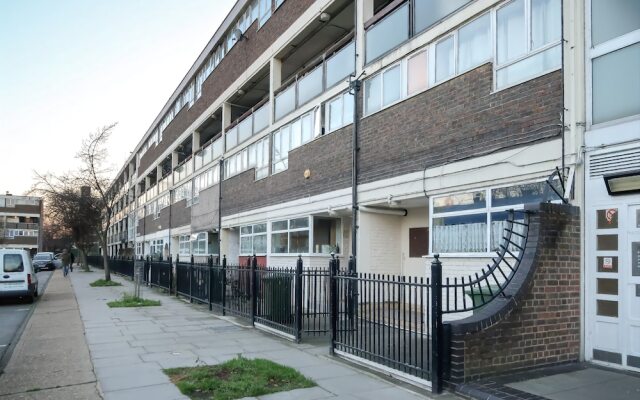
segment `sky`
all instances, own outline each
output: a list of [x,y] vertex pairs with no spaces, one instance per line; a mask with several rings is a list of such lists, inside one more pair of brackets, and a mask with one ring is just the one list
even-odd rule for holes
[[234,0],[0,0],[0,193],[25,194],[34,183],[34,171],[62,175],[78,166],[76,155],[84,138],[100,127],[114,122],[118,123],[108,144],[110,159],[115,175],[144,134],[234,4]]

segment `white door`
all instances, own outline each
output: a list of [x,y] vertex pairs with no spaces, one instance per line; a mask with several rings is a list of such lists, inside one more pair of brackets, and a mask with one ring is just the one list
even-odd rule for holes
[[623,325],[623,330],[626,343],[626,350],[623,362],[630,369],[636,370],[640,371],[640,205],[633,205],[628,207],[627,220],[627,234],[625,250],[626,254],[627,262],[625,263],[628,267],[621,270],[622,300],[622,304],[625,314],[621,321]]

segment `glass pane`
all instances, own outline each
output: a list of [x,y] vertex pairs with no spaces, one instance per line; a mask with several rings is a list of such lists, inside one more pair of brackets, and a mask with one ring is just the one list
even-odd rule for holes
[[[507,221],[510,213],[506,212],[497,212],[491,213],[491,250],[496,252],[505,241],[502,237],[509,237],[507,232],[503,231],[510,226]],[[518,246],[523,247],[524,244],[521,236],[515,235],[512,234],[510,238],[511,243],[506,247],[514,254],[520,250]],[[517,233],[524,234],[524,226],[519,224],[514,223],[512,229]],[[522,214],[513,214],[517,221],[524,222]]]
[[456,253],[487,252],[487,213],[469,215],[438,218],[433,219],[432,235],[433,245],[433,251],[443,253]]
[[453,36],[452,36],[436,44],[436,72],[436,81],[439,82],[455,74],[454,42]]
[[524,0],[515,0],[515,1],[501,8],[497,12],[497,58],[498,64],[514,59],[525,54],[527,50],[526,41],[526,27],[524,13]]
[[486,195],[485,191],[478,191],[476,192],[472,192],[452,195],[444,197],[435,198],[433,202],[433,212],[438,213],[458,211],[475,209],[486,208]]
[[309,224],[309,221],[307,217],[303,217],[305,218],[299,218],[290,220],[290,229],[307,228],[308,228]]
[[269,103],[267,103],[253,113],[253,130],[254,134],[259,132],[268,127],[269,123]]
[[613,251],[618,250],[618,235],[597,235],[597,251]]
[[497,75],[497,84],[499,88],[511,85],[525,80],[560,67],[561,63],[561,47],[558,45],[532,56],[531,56],[507,67],[498,70]]
[[531,30],[532,50],[534,50],[548,44],[561,40],[561,0],[532,0],[531,7]]
[[248,117],[238,124],[238,143],[241,143],[250,138],[253,132],[252,131],[252,118]]
[[289,253],[299,254],[300,253],[309,253],[309,231],[297,231],[290,233],[289,241]]
[[[549,200],[559,200],[559,198],[548,185],[545,181],[511,186],[502,188],[492,189],[491,193],[492,199],[492,206],[497,207],[533,203],[537,203]],[[549,196],[545,198],[545,193]]]
[[370,114],[377,111],[381,109],[382,105],[381,91],[382,87],[382,78],[381,74],[379,74],[372,78],[365,81],[365,114]]
[[322,78],[323,78],[322,74],[323,70],[321,65],[298,81],[298,106],[302,105],[306,103],[310,100],[314,98],[318,95],[323,92]]
[[490,59],[491,57],[490,18],[490,14],[486,14],[461,28],[458,35],[458,53],[459,71],[465,71],[482,63]]
[[414,23],[415,31],[419,32],[427,28],[471,1],[469,0],[420,0],[415,1],[414,18]]
[[251,236],[247,237],[241,237],[241,248],[240,252],[243,254],[251,254],[253,251],[253,241]]
[[384,106],[388,105],[397,101],[401,98],[401,71],[400,64],[389,69],[383,73],[383,104]]
[[612,209],[597,210],[597,229],[613,229],[618,227],[618,213],[616,208],[610,208]]
[[343,125],[353,124],[354,104],[354,95],[347,93],[343,95],[344,112],[343,117]]
[[600,272],[614,272],[612,273],[618,272],[618,257],[614,256],[605,257],[599,256],[597,258],[597,271]]
[[237,127],[235,127],[225,133],[226,146],[227,150],[232,148],[236,146],[238,142],[237,135]]
[[213,159],[217,158],[221,156],[223,152],[223,143],[222,139],[218,139],[213,143],[212,148],[212,155]]
[[3,258],[4,266],[4,272],[7,273],[24,272],[24,265],[22,260],[22,256],[18,254],[5,254]]
[[632,276],[636,277],[640,277],[640,242],[632,242],[631,245],[631,266]]
[[344,47],[329,58],[326,62],[326,80],[327,88],[331,87],[344,79],[355,71],[355,43],[353,42]]
[[388,51],[394,48],[409,38],[409,2],[402,6],[367,30],[365,35],[366,59],[366,63],[382,55]]
[[272,231],[276,231],[287,230],[288,228],[288,221],[286,220],[282,220],[284,221],[275,221],[271,223],[272,227],[271,228]]
[[596,45],[640,28],[640,1],[634,0],[591,0],[592,8],[591,12],[592,20],[592,44]]
[[263,224],[255,224],[253,227],[253,232],[257,234],[258,233],[262,233],[266,232],[266,223],[261,223]]
[[313,135],[313,119],[312,114],[305,114],[301,119],[302,139],[302,143],[306,143],[310,141],[312,139]]
[[248,226],[243,226],[240,231],[241,235],[247,235],[252,233],[252,226],[250,225]]
[[408,94],[412,94],[422,90],[426,89],[428,76],[427,73],[427,52],[424,51],[408,59],[407,64],[407,75]]
[[615,301],[601,300],[597,300],[597,315],[602,316],[614,317],[618,317],[618,303]]
[[276,233],[272,234],[271,243],[271,253],[288,253],[288,235],[287,231],[282,233]]
[[279,94],[278,95],[275,100],[275,116],[276,120],[281,118],[295,109],[295,85],[291,85],[291,86]]
[[258,235],[254,236],[253,241],[253,251],[257,254],[262,254],[267,252],[267,238],[266,234],[262,235]]
[[597,278],[597,294],[614,295],[618,294],[618,279]]
[[593,60],[593,88],[592,92],[593,110],[593,123],[599,123],[634,115],[640,114],[640,67],[640,42],[597,58]]
[[335,130],[342,126],[342,112],[343,114],[342,98],[340,97],[329,104],[329,130],[330,132]]
[[291,149],[298,148],[301,144],[301,121],[302,120],[298,119],[291,124],[290,132],[291,138]]

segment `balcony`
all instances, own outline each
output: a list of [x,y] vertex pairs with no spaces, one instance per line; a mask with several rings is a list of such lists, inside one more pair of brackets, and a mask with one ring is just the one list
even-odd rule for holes
[[246,141],[251,137],[261,132],[269,126],[270,122],[269,114],[270,108],[270,103],[265,99],[255,106],[251,108],[241,116],[226,130],[225,137],[225,142],[227,151]]

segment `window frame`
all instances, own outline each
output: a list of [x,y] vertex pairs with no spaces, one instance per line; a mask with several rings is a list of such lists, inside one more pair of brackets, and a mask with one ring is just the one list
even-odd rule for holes
[[[254,224],[244,225],[239,227],[239,252],[240,256],[251,256],[255,255],[260,256],[265,256],[270,254],[269,249],[269,230],[270,222],[264,221],[266,222],[252,223]],[[254,238],[257,236],[265,236],[265,248],[266,252],[255,252]],[[242,251],[242,239],[247,237],[251,237],[252,245],[252,251],[248,253]],[[255,225],[265,225],[265,229],[264,232],[255,233]],[[242,233],[243,228],[248,228],[246,227],[251,227],[251,233]]]
[[585,71],[586,109],[587,129],[605,127],[615,125],[629,121],[635,121],[640,119],[640,113],[624,117],[598,123],[593,123],[593,62],[596,58],[607,55],[630,46],[640,43],[640,28],[608,40],[597,45],[593,45],[592,34],[592,0],[587,0],[585,6]]
[[[313,240],[312,235],[313,229],[312,218],[308,215],[303,216],[293,217],[281,219],[276,219],[268,221],[268,246],[267,250],[269,255],[276,256],[308,255],[311,254],[310,249]],[[306,252],[298,252],[290,253],[291,235],[292,232],[303,232],[306,231],[308,236],[308,247]],[[287,252],[280,253],[272,251],[273,234],[287,233]],[[291,220],[307,219],[307,227],[299,228],[291,228]],[[287,221],[287,229],[283,229],[273,230],[273,223],[282,222]]]

